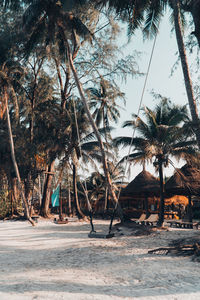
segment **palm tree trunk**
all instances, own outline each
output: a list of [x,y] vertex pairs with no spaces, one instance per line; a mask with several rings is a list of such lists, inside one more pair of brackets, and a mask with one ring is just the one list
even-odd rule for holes
[[191,33],[194,34],[197,39],[199,47],[200,47],[200,0],[193,0],[195,1],[190,1],[190,8],[189,10],[192,15],[193,20],[195,28],[195,30]]
[[48,218],[49,216],[49,208],[51,192],[52,181],[53,179],[53,174],[52,174],[54,170],[55,160],[53,160],[49,165],[48,169],[47,176],[44,187],[43,195],[42,200],[42,204],[41,206],[40,213],[43,217]]
[[76,72],[76,70],[74,66],[70,49],[67,39],[65,39],[66,44],[67,48],[67,53],[69,64],[73,74],[81,99],[84,105],[85,110],[88,117],[89,121],[98,140],[102,158],[103,167],[105,176],[107,180],[108,185],[112,198],[114,202],[117,206],[117,211],[120,218],[122,222],[124,221],[122,209],[118,203],[118,200],[113,187],[112,184],[109,172],[103,144],[102,140],[97,127],[91,114],[88,106],[87,101],[84,95],[83,89],[80,82]]
[[163,164],[162,160],[159,160],[158,163],[159,171],[160,187],[160,209],[158,225],[161,226],[163,225],[164,219],[164,192],[163,175]]
[[181,28],[180,17],[180,4],[179,0],[172,0],[174,19],[175,29],[177,42],[179,51],[180,59],[181,57],[181,62],[183,73],[187,95],[190,110],[191,114],[192,120],[194,123],[196,138],[198,143],[199,149],[200,147],[200,132],[199,119],[197,107],[195,98],[193,93],[192,82],[190,76],[188,64],[186,54]]
[[69,175],[68,168],[67,170],[67,180],[68,194],[68,212],[69,216],[72,216],[72,212],[71,197],[71,188],[70,184]]
[[19,185],[22,198],[24,206],[25,211],[25,215],[28,221],[34,226],[35,224],[31,217],[30,217],[28,204],[25,197],[23,190],[21,179],[19,172],[18,166],[17,164],[15,155],[13,138],[11,126],[9,111],[8,104],[8,96],[7,91],[5,91],[6,107],[7,123],[8,127],[10,144],[11,154],[12,159],[16,175]]
[[108,208],[108,195],[109,197],[108,192],[108,188],[106,185],[105,190],[105,200],[104,207],[104,211],[105,213]]
[[80,208],[78,196],[77,187],[77,171],[76,166],[77,165],[73,164],[73,188],[74,198],[74,202],[76,213],[79,219],[84,219],[86,217],[82,212]]

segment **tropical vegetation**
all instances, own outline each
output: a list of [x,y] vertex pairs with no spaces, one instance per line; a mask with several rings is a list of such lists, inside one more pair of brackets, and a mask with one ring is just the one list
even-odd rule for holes
[[115,139],[115,145],[128,145],[134,149],[129,155],[122,158],[121,162],[128,160],[137,163],[145,164],[147,162],[153,163],[159,174],[160,186],[160,212],[159,225],[162,225],[164,221],[164,186],[163,167],[166,167],[171,161],[171,157],[175,157],[178,161],[179,159],[190,160],[196,157],[198,152],[196,148],[196,140],[192,140],[186,125],[188,120],[188,115],[186,106],[181,107],[170,102],[168,98],[163,98],[160,96],[162,98],[153,110],[147,107],[143,109],[145,120],[143,120],[140,116],[133,114],[133,119],[124,123],[123,127],[132,127],[138,134],[138,136],[130,137],[119,137]]
[[[101,0],[89,1],[5,0],[0,2],[0,43],[0,134],[2,142],[0,146],[1,183],[3,192],[0,200],[11,204],[10,214],[17,213],[17,206],[24,211],[25,217],[34,225],[31,215],[34,198],[38,198],[37,212],[44,217],[48,217],[52,190],[65,181],[70,201],[69,214],[75,213],[80,218],[85,218],[86,211],[81,210],[80,199],[84,199],[90,209],[90,200],[94,202],[100,198],[104,199],[104,212],[110,204],[116,206],[123,181],[126,174],[119,163],[119,145],[133,145],[133,151],[126,159],[145,164],[153,162],[159,173],[161,196],[161,207],[159,224],[163,224],[164,212],[163,179],[163,166],[169,163],[171,155],[187,161],[197,154],[196,140],[200,148],[200,134],[197,104],[190,76],[183,39],[183,24],[189,20],[184,16],[190,13],[194,28],[193,33],[199,45],[199,1],[115,1]],[[185,106],[180,108],[166,99],[160,101],[154,109],[144,108],[145,120],[133,113],[133,120],[125,122],[124,126],[136,129],[139,135],[133,138],[125,137],[116,138],[113,144],[112,125],[117,126],[125,97],[119,86],[119,80],[126,80],[127,76],[140,76],[135,55],[123,56],[120,52],[118,42],[121,21],[128,23],[128,35],[134,35],[136,29],[142,29],[145,39],[157,34],[160,21],[168,6],[172,10],[173,24],[176,35],[191,116],[190,120]],[[118,215],[123,222],[124,217],[119,205],[117,205]],[[8,214],[7,207],[4,214]]]

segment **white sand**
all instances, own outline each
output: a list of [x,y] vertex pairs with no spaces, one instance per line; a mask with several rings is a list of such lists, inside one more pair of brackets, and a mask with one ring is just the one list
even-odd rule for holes
[[[162,246],[167,246],[170,240],[200,233],[200,230],[178,229],[171,229],[167,232],[161,231],[149,236],[138,237],[132,236],[122,236],[109,239],[89,239],[87,235],[89,231],[89,223],[71,222],[65,225],[58,225],[50,221],[39,221],[36,227],[32,227],[29,223],[16,221],[0,221],[0,300],[31,299],[80,299],[84,300],[99,299],[143,299],[147,300],[182,299],[200,299],[200,263],[191,261],[191,257],[176,257],[167,255],[148,255],[147,250]],[[107,229],[108,221],[95,221],[97,228]]]

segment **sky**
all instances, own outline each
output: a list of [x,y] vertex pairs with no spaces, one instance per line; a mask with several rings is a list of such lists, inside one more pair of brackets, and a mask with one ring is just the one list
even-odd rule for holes
[[[154,93],[158,93],[165,97],[169,98],[174,103],[183,105],[187,103],[187,98],[184,83],[182,70],[180,62],[179,62],[173,75],[171,77],[171,71],[178,58],[178,52],[177,43],[175,37],[175,32],[171,32],[171,26],[169,26],[169,15],[166,15],[161,23],[159,33],[157,37],[147,82],[142,104],[151,108],[155,106],[155,101],[150,93],[153,89]],[[137,113],[144,85],[145,76],[138,78],[129,78],[126,83],[119,83],[122,90],[126,95],[126,111],[122,111],[121,114],[120,124],[117,128],[117,132],[114,133],[114,136],[119,136],[124,135],[131,136],[132,132],[128,128],[124,129],[120,128],[122,123],[126,120],[131,120],[131,113]],[[131,41],[127,46],[124,55],[131,54],[132,51],[137,50],[143,52],[141,59],[136,62],[139,64],[140,71],[146,73],[148,66],[154,40],[143,41],[142,35],[139,31],[135,36],[132,37]],[[138,173],[142,171],[142,167],[138,165],[132,167],[131,175],[129,181],[133,179]],[[164,173],[166,176],[172,176],[174,171],[173,166],[165,169]],[[146,167],[153,175],[157,175],[152,165]],[[123,32],[124,44],[127,44],[126,29]],[[176,167],[181,167],[184,163],[182,160],[179,164],[174,160]],[[127,149],[122,152],[124,155],[128,153],[129,149]],[[188,55],[188,59],[190,62],[190,58]]]

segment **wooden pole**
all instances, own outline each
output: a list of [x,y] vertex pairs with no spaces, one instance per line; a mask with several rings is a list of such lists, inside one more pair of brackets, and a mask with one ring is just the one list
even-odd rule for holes
[[62,201],[61,188],[61,184],[60,184],[59,199],[59,220],[62,221],[63,221],[62,208]]
[[189,222],[192,222],[192,206],[191,195],[189,195],[188,198],[189,201],[188,206],[188,216]]

